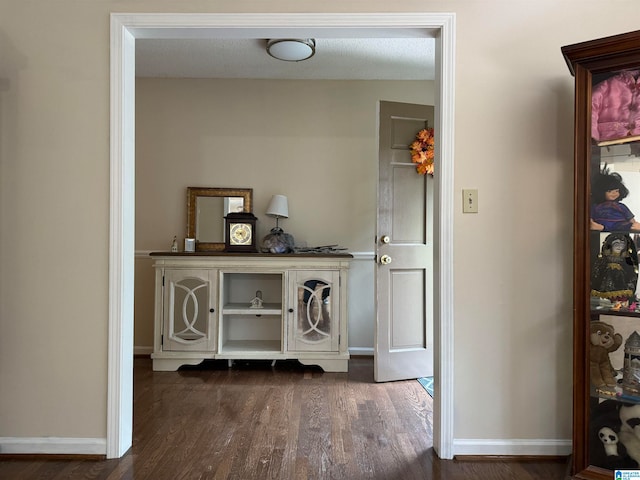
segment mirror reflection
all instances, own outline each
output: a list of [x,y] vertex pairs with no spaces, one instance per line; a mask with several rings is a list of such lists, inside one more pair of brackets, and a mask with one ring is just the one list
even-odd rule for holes
[[205,197],[201,196],[196,198],[196,238],[201,242],[209,243],[216,242],[224,242],[224,219],[221,223],[215,220],[207,221],[213,219],[224,218],[228,213],[235,212],[242,212],[244,207],[244,199],[241,197]]
[[311,344],[321,342],[330,337],[331,333],[331,286],[323,280],[317,279],[306,280],[303,285],[298,285],[298,315],[297,336],[306,342]]
[[187,237],[196,239],[196,251],[216,251],[224,249],[224,218],[228,213],[237,212],[251,212],[252,205],[252,189],[246,189],[188,187],[187,220]]

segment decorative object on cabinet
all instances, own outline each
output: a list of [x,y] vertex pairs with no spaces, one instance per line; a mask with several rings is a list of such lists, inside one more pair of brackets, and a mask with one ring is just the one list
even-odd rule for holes
[[618,437],[615,431],[608,427],[602,427],[598,432],[598,436],[603,444],[605,451],[606,456],[619,456],[617,445],[619,441]]
[[247,212],[252,212],[253,192],[252,188],[225,188],[187,187],[187,238],[195,238],[196,244],[196,251],[222,251],[225,247],[225,223],[224,218],[228,213]]
[[592,230],[603,231],[640,231],[640,224],[635,220],[634,215],[626,205],[621,201],[630,194],[628,189],[624,184],[622,177],[618,172],[610,172],[606,164],[594,176],[591,195],[592,201],[590,224]]
[[617,350],[622,343],[622,337],[619,333],[615,333],[614,328],[609,324],[599,321],[593,321],[590,325],[590,361],[591,383],[596,387],[610,386],[612,387],[616,385],[615,372],[610,359],[609,354]]
[[267,215],[276,218],[276,225],[262,241],[261,251],[276,254],[289,253],[293,252],[295,248],[295,244],[293,236],[285,232],[280,228],[278,223],[280,218],[288,218],[288,200],[286,196],[282,195],[273,195],[266,212]]
[[[628,454],[624,445],[620,440],[619,435],[622,423],[620,419],[620,403],[615,400],[605,400],[594,407],[592,426],[589,433],[591,447],[589,453],[594,463],[608,470],[635,468],[636,463]],[[607,476],[600,476],[594,478],[612,478],[612,472]],[[593,473],[593,466],[591,473]]]
[[185,238],[185,244],[184,251],[187,252],[191,252],[191,253],[195,252],[196,242],[195,238]]
[[[349,358],[347,334],[347,276],[351,254],[276,255],[263,254],[247,255],[213,252],[175,255],[159,252],[151,254],[156,274],[153,370],[172,371],[185,364],[195,365],[206,359],[251,360],[273,360],[296,359],[307,365],[319,365],[326,371],[347,371]],[[257,309],[248,300],[254,292],[262,299],[262,308]]]
[[171,246],[171,252],[178,252],[177,236],[174,236],[173,239]]
[[[640,211],[640,200],[635,199],[640,191],[639,157],[640,147],[640,95],[626,96],[623,92],[622,78],[637,88],[640,69],[640,30],[562,47],[562,52],[575,82],[574,150],[574,206],[573,369],[573,437],[572,478],[591,480],[612,478],[614,469],[640,469],[640,435],[634,433],[640,429],[640,396],[633,395],[629,375],[636,332],[640,330],[640,312],[637,306],[638,235],[633,233],[635,222],[631,213]],[[600,346],[591,344],[591,331],[601,326],[603,322],[611,328],[612,344],[599,354]],[[599,376],[590,367],[594,356],[600,356]],[[623,217],[622,224],[608,218],[612,210]],[[625,350],[615,347],[620,337],[625,343]],[[603,201],[608,203],[603,214],[601,206]]]
[[637,331],[634,331],[627,339],[625,343],[624,352],[623,381],[623,393],[626,395],[638,397],[638,401],[640,401],[640,336]]
[[275,230],[281,230],[278,223],[280,218],[288,218],[289,213],[288,210],[288,200],[286,196],[282,195],[273,195],[271,200],[266,211],[266,215],[276,218],[276,225]]
[[635,461],[637,465],[640,465],[640,404],[624,404],[620,406],[620,414],[621,426],[618,435],[620,441],[625,447],[629,456]]
[[625,309],[635,302],[638,277],[638,254],[634,242],[628,234],[624,232],[607,234],[602,244],[601,253],[593,263],[591,275],[591,296],[608,300],[613,310]]
[[640,69],[625,69],[617,72],[612,76],[606,73],[607,78],[593,85],[591,101],[592,138],[597,142],[598,146],[604,146],[640,140],[640,100],[637,93],[640,89]]
[[250,304],[250,308],[258,309],[263,308],[263,306],[262,291],[258,290],[259,291],[256,291],[255,297],[251,300]]
[[264,237],[261,247],[261,251],[266,253],[279,254],[290,253],[295,250],[294,241],[293,236],[282,231],[273,231],[276,229],[272,229],[268,235]]
[[256,223],[257,219],[252,213],[244,212],[239,213],[229,213],[225,218],[225,252],[256,252]]
[[348,248],[344,247],[340,247],[337,243],[332,245],[328,245],[313,247],[296,247],[296,253],[309,253],[326,254],[347,252]]

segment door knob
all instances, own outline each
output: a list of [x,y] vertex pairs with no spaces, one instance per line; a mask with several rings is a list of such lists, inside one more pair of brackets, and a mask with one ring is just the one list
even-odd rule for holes
[[390,237],[386,235],[384,236],[382,236],[380,240],[381,240],[382,243],[386,244],[390,243]]
[[382,255],[380,259],[380,263],[384,265],[389,264],[392,262],[392,258],[388,255]]

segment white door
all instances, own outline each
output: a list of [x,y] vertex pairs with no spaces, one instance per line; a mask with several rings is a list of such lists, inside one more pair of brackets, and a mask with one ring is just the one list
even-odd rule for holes
[[417,173],[416,164],[412,163],[409,147],[418,132],[426,126],[433,127],[434,107],[392,102],[379,102],[379,170],[376,257],[376,312],[377,320],[375,336],[375,380],[379,382],[433,376],[433,197],[434,179]]

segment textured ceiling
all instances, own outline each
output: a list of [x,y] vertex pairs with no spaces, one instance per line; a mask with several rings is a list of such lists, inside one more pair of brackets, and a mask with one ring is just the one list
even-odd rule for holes
[[316,54],[304,62],[287,62],[276,60],[266,53],[266,40],[251,38],[193,38],[189,39],[136,39],[136,76],[143,77],[233,78],[287,79],[406,80],[433,80],[435,72],[434,55],[435,42],[433,38],[316,38]]

